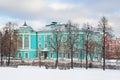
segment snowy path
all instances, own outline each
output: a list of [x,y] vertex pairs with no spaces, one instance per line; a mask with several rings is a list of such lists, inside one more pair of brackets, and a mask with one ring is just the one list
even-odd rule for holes
[[11,68],[5,67],[7,68],[1,67],[0,68],[0,80],[120,80],[120,70],[108,70],[104,71],[101,69],[87,69],[89,70],[79,68],[77,69],[69,70],[65,70],[51,69],[47,69],[36,67],[25,67]]

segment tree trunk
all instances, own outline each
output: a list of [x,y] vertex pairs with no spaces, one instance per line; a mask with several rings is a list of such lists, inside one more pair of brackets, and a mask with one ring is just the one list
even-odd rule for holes
[[81,60],[81,68],[82,66],[82,49],[81,52],[81,56],[80,54]]
[[1,52],[1,67],[3,64],[3,56]]
[[105,70],[105,26],[104,24],[103,33],[103,70]]
[[39,53],[39,67],[41,67],[41,53]]
[[10,53],[9,53],[7,65],[8,67],[10,64]]
[[104,35],[103,42],[103,70],[105,70],[105,37]]
[[56,58],[57,56],[55,64],[55,68],[57,68],[58,64],[58,52],[57,50],[57,54]]
[[73,69],[73,49],[71,47],[71,69]]
[[7,65],[8,67],[10,63],[11,51],[11,33],[10,36],[10,45],[9,49],[8,60]]
[[86,69],[88,69],[88,36],[87,34],[87,38],[86,47]]

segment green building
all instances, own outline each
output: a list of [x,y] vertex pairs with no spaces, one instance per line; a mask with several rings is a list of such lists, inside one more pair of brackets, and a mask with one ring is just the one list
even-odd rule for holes
[[[55,37],[53,31],[49,28],[50,29],[45,28],[45,29],[39,31],[35,31],[29,26],[25,23],[24,24],[24,25],[17,30],[18,34],[18,44],[17,49],[18,47],[16,54],[16,59],[28,60],[39,59],[39,58],[44,59],[56,59],[56,53],[51,47],[51,42],[50,44],[51,37],[54,41],[55,39]],[[87,34],[83,31],[79,30],[78,40],[77,40],[78,42],[74,44],[74,47],[79,47],[74,49],[73,48],[74,53],[73,55],[74,59],[81,60],[81,59],[83,60],[85,59],[86,51],[85,47],[86,43],[85,42],[86,36]],[[65,50],[68,48],[61,47],[59,51],[59,55],[58,53],[59,59],[70,59],[71,55],[69,51],[65,52]],[[95,60],[99,58],[100,58],[101,54],[101,49],[100,47],[96,47],[91,51],[88,52],[91,53],[95,53],[93,54],[88,55],[88,56],[90,60],[92,56]],[[98,44],[101,44],[102,43],[101,34],[98,32],[93,32],[95,33],[91,35],[89,40],[88,41],[92,39],[92,40],[97,41]],[[66,38],[68,34],[64,31],[62,33],[62,41],[67,40],[67,38]],[[67,44],[63,42],[61,45],[65,44]]]

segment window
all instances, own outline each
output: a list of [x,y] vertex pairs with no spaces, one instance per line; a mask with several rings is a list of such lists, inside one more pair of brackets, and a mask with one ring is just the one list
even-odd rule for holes
[[41,44],[40,45],[39,43],[38,48],[41,49]]
[[46,42],[44,48],[47,48],[47,45]]
[[42,38],[40,34],[39,39],[40,41]]
[[29,39],[30,38],[26,37],[24,39],[24,46],[25,48],[29,48]]
[[21,53],[18,53],[18,58],[22,58],[21,55]]
[[53,38],[52,34],[50,37],[51,41]]
[[50,48],[53,48],[53,46],[54,45],[50,44]]
[[25,53],[25,58],[28,59],[28,53]]
[[53,55],[52,56],[52,52],[50,53],[51,55],[51,59]]
[[23,44],[22,40],[22,36],[19,36],[18,39],[17,43],[18,41],[18,47],[17,45],[18,49],[20,49],[22,48],[22,42]]
[[44,36],[44,39],[47,40],[47,36],[48,35]]

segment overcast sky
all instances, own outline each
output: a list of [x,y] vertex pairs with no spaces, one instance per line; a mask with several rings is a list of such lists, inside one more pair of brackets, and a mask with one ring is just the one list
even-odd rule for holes
[[69,20],[70,20],[75,23],[78,23],[81,27],[83,24],[84,23],[88,23],[92,25],[93,26],[97,26],[98,22],[99,22],[101,17],[104,16],[106,16],[110,25],[111,25],[113,29],[115,34],[118,36],[120,36],[119,34],[120,32],[120,0],[0,0],[0,28],[5,25],[8,21],[10,21],[14,22],[18,24],[18,26],[22,26],[24,22],[25,21],[26,21],[28,25],[32,26],[34,29],[38,29],[45,26],[45,25],[49,24],[53,21],[62,22],[60,23],[65,23]]

